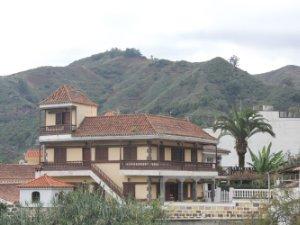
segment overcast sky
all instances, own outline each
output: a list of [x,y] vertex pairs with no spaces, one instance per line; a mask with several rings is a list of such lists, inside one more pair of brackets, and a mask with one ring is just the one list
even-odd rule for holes
[[300,65],[300,1],[253,0],[249,1],[239,0],[234,1],[228,0],[221,1],[213,0],[169,0],[109,0],[105,1],[97,0],[0,0],[0,75],[5,75],[45,65],[58,66],[64,66],[75,60],[116,47],[121,48],[132,47],[140,49],[143,55],[174,60],[205,61],[217,56],[227,59],[234,54],[241,58],[240,67],[251,73],[261,73],[290,64]]

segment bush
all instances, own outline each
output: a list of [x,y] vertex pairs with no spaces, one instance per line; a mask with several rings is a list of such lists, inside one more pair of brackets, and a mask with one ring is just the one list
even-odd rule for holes
[[25,208],[20,208],[16,211],[10,214],[6,213],[0,216],[0,224],[13,225],[21,224],[24,225],[77,225],[134,225],[160,225],[165,224],[164,213],[157,201],[150,204],[141,203],[129,200],[125,203],[120,203],[113,199],[105,199],[102,195],[97,192],[90,192],[82,190],[79,190],[62,196],[60,200],[54,203],[54,207],[49,209],[37,208],[33,209]]

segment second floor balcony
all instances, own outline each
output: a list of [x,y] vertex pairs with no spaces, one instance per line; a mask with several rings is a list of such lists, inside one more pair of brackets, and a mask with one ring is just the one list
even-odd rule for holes
[[[183,162],[163,161],[159,161],[137,160],[123,160],[113,163],[120,163],[120,169],[123,170],[163,170],[186,171],[214,171],[216,167],[215,168],[215,163],[197,162]],[[89,169],[91,164],[94,163],[90,161],[68,161],[64,162],[47,162],[41,163],[41,170],[56,170],[60,171],[65,170],[82,170]]]
[[76,125],[64,124],[60,124],[58,125],[44,126],[40,127],[40,135],[55,135],[71,133],[72,131],[76,129]]
[[137,160],[122,160],[120,164],[120,168],[126,170],[166,170],[187,171],[196,171],[211,170],[215,170],[215,163],[197,162],[190,162],[162,161]]

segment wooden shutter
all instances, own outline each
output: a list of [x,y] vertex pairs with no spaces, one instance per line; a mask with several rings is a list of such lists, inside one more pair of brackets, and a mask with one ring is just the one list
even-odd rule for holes
[[130,160],[130,148],[128,146],[124,146],[123,149],[123,159],[126,160]]
[[128,145],[130,146],[124,146],[123,148],[124,160],[137,160],[137,148],[138,147],[134,146]]
[[63,113],[59,112],[58,113],[57,112],[55,116],[56,118],[56,125],[61,125],[62,123],[62,114]]
[[135,146],[131,146],[130,150],[131,154],[130,153],[131,156],[131,160],[137,160],[137,147]]
[[67,125],[71,124],[70,118],[71,120],[70,113],[71,112],[64,112],[63,114],[63,118],[62,122],[63,124],[67,124]]
[[159,160],[161,161],[165,161],[165,149],[163,145],[159,145]]
[[91,149],[89,148],[83,148],[82,151],[82,157],[83,161],[87,162],[90,161],[91,161]]
[[135,198],[135,184],[133,183],[124,182],[123,185],[123,195],[128,198]]
[[188,199],[188,187],[189,187],[188,183],[184,183],[183,186],[183,197],[184,199]]
[[108,147],[102,146],[98,146],[97,148],[96,146],[95,156],[95,160],[98,161],[108,161]]
[[57,148],[54,148],[54,162],[57,163],[65,163],[66,161],[66,148],[59,147],[55,147]]
[[191,151],[191,161],[193,162],[197,162],[197,149],[196,148],[192,148]]

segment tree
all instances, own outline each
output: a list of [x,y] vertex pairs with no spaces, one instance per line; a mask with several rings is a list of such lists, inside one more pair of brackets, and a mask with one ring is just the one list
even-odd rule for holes
[[254,135],[254,134],[263,132],[264,133],[268,133],[274,137],[275,135],[273,131],[272,127],[266,120],[263,116],[250,109],[247,109],[239,111],[234,110],[229,116],[223,116],[219,117],[215,123],[213,131],[221,130],[221,136],[230,135],[235,138],[235,148],[239,158],[239,167],[245,167],[245,155],[247,151],[248,147],[248,139]]
[[228,62],[229,60],[229,63],[231,63],[235,69],[238,68],[240,59],[238,56],[234,55],[233,55],[229,58]]
[[271,154],[271,149],[272,143],[270,143],[267,148],[265,145],[262,150],[256,155],[250,150],[251,157],[252,161],[253,162],[248,164],[254,168],[255,171],[260,173],[271,172],[278,170],[278,168],[285,164],[284,155],[282,151],[280,151],[276,153]]

